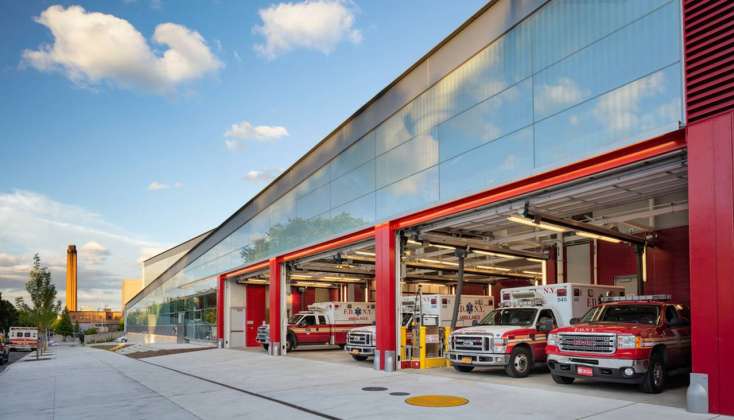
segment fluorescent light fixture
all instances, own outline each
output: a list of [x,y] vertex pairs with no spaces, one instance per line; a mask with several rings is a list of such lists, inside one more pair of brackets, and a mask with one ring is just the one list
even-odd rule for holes
[[249,284],[267,284],[268,282],[267,280],[257,279],[248,279],[247,282]]
[[313,287],[326,288],[330,288],[330,284],[311,282],[298,282],[293,285],[293,286],[300,287]]
[[430,243],[429,246],[430,246],[443,249],[455,250],[456,248],[452,246],[449,246],[440,244]]
[[360,279],[359,278],[349,277],[325,276],[320,278],[324,280],[344,281],[360,281]]
[[510,259],[515,259],[519,258],[519,257],[507,254],[493,252],[480,250],[472,249],[471,248],[471,253],[474,253],[479,255],[483,255],[492,256]]
[[618,239],[611,237],[583,231],[576,231],[576,235],[587,238],[600,240],[613,243],[621,243],[622,241]]
[[422,259],[418,259],[418,261],[427,263],[436,264],[440,264],[454,266],[458,266],[459,264],[457,263],[445,261],[436,260],[432,259],[426,259],[420,258]]
[[525,274],[527,274],[541,276],[542,274],[542,272],[538,272],[525,270],[521,272]]
[[531,258],[526,258],[527,262],[528,261],[539,263],[543,263],[545,261],[541,259]]
[[291,277],[293,279],[310,279],[314,277],[312,275],[296,274],[291,274],[290,278]]
[[422,246],[423,244],[420,242],[410,239],[408,239],[407,242],[409,244]]
[[512,270],[511,269],[502,267],[491,266],[477,265],[476,268],[488,270],[492,270],[504,272],[508,272]]
[[511,216],[506,219],[508,220],[517,223],[525,225],[530,226],[561,233],[567,231],[567,229],[559,226],[546,223],[542,222],[536,223],[532,220],[524,217],[518,216]]
[[373,257],[376,255],[374,252],[362,251],[355,251],[355,254],[364,256],[368,256]]

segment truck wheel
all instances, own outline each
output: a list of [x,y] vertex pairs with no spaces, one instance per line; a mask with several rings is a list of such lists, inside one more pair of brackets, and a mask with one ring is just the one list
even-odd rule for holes
[[471,372],[474,368],[474,366],[458,365],[453,365],[453,368],[457,371],[465,373]]
[[568,385],[573,383],[575,379],[574,377],[568,377],[556,375],[552,375],[552,379],[557,383],[560,384]]
[[649,368],[643,379],[642,383],[640,385],[641,390],[646,393],[656,394],[662,392],[664,388],[666,375],[663,358],[659,352],[655,352],[651,358]]
[[290,333],[287,337],[286,344],[286,352],[290,352],[294,350],[296,347],[296,341],[295,336],[291,335]]
[[533,367],[532,355],[529,349],[522,347],[517,347],[512,350],[509,362],[505,370],[508,375],[515,378],[522,378],[528,376]]
[[352,358],[357,361],[363,361],[367,360],[368,357],[363,355],[352,355]]

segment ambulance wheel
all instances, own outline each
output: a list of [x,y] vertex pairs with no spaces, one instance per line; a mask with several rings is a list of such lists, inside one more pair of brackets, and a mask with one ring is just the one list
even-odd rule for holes
[[294,335],[290,334],[287,336],[286,345],[286,352],[290,352],[294,350],[296,347],[296,339]]
[[522,378],[528,376],[533,367],[532,355],[529,349],[525,347],[516,347],[511,353],[509,362],[506,368],[506,373],[510,376],[516,378]]
[[357,361],[363,361],[367,360],[368,357],[363,355],[352,355],[352,358]]
[[657,394],[663,391],[665,384],[666,375],[663,358],[660,352],[654,352],[650,361],[649,368],[642,381],[640,384],[640,389],[646,393]]
[[565,385],[569,385],[573,383],[575,379],[574,377],[568,377],[556,375],[552,375],[552,378],[556,383]]
[[465,373],[471,372],[474,368],[474,366],[458,365],[453,365],[453,368],[457,371]]

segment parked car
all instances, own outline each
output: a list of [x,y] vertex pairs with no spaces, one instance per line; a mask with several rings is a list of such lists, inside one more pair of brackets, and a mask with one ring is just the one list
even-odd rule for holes
[[608,298],[604,303],[593,308],[571,326],[554,330],[548,335],[547,364],[556,383],[563,384],[572,384],[577,377],[599,381],[638,384],[641,390],[648,393],[658,393],[663,391],[668,374],[688,372],[691,364],[689,308],[685,305],[670,302],[670,295],[651,295]]

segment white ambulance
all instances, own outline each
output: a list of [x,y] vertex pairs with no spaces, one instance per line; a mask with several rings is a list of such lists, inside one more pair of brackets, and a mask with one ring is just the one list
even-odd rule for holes
[[476,326],[459,329],[451,334],[449,345],[448,360],[455,369],[462,372],[468,372],[477,367],[504,367],[508,375],[515,377],[525,377],[530,373],[535,363],[544,363],[547,335],[552,329],[569,325],[572,318],[581,317],[591,308],[597,305],[603,296],[617,296],[625,294],[622,287],[564,283],[544,286],[533,286],[505,289],[501,291],[501,306],[492,311]]
[[33,327],[10,327],[8,336],[9,340],[9,349],[12,351],[34,351],[38,346],[38,329]]

